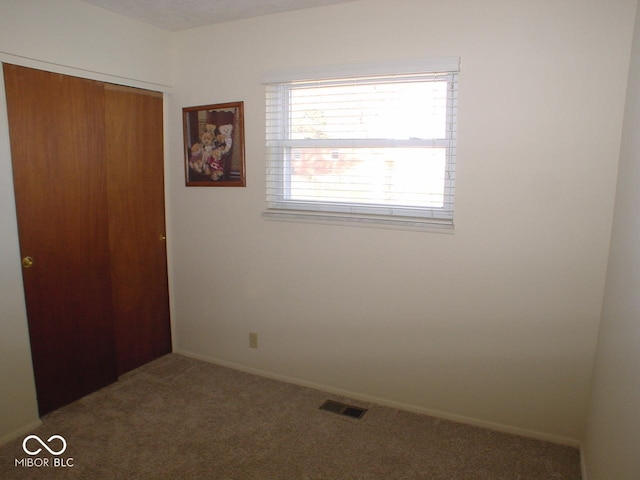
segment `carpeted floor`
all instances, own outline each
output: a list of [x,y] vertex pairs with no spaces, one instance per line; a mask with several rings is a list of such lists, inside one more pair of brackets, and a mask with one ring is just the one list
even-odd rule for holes
[[[62,454],[54,457],[33,438],[27,441],[27,449],[33,452],[42,447],[40,454],[29,456],[23,450],[24,436],[0,448],[0,479],[164,479],[179,480],[202,479],[267,480],[327,479],[532,480],[580,480],[579,452],[572,448],[486,430],[385,407],[351,401],[311,389],[259,377],[177,355],[170,354],[122,377],[119,382],[44,417],[42,426],[34,432],[54,452],[62,450],[62,440],[55,438],[46,443],[53,434],[63,436],[68,446]],[[360,420],[320,410],[319,406],[328,398],[370,409]],[[27,457],[37,464],[48,461],[49,466],[15,466]]]

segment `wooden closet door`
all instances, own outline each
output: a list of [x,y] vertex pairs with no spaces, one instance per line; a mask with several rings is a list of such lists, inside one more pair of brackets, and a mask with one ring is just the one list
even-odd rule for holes
[[142,365],[171,351],[165,236],[163,130],[163,99],[161,93],[105,84],[106,124],[105,129],[107,140],[106,148],[111,268],[118,368],[119,375]]
[[73,401],[116,380],[115,350],[107,205],[107,182],[103,84],[97,82],[4,64],[4,69],[21,257],[32,257],[32,265],[22,269],[39,410],[41,415]]

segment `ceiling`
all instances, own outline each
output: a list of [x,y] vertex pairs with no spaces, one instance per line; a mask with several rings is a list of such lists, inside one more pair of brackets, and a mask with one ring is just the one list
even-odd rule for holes
[[150,24],[169,31],[175,31],[188,29],[206,25],[289,11],[334,4],[345,3],[355,0],[83,0],[83,1],[125,16]]

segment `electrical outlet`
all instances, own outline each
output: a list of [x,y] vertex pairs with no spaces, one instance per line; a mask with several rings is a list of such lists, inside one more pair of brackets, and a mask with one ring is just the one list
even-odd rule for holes
[[251,332],[250,334],[249,332],[249,346],[252,348],[258,348],[258,340],[257,333],[255,333]]

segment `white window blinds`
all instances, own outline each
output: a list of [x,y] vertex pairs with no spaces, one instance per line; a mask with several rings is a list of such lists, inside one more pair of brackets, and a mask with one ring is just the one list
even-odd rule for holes
[[278,214],[327,217],[358,221],[453,224],[457,106],[457,60],[444,71],[393,72],[388,74],[338,76],[331,78],[318,74],[319,79],[280,81],[266,84],[267,214]]

